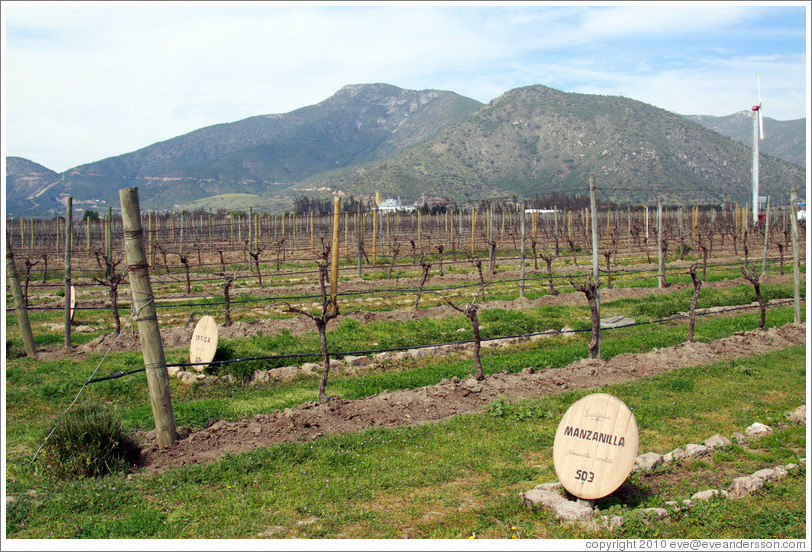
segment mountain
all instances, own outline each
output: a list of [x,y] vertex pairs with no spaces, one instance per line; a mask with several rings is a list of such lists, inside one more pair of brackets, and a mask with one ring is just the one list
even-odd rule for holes
[[[23,159],[9,162],[8,210],[21,215],[63,213],[62,199],[70,195],[78,207],[95,209],[118,205],[118,188],[138,185],[143,209],[168,209],[176,205],[213,207],[256,198],[257,209],[287,210],[297,196],[342,193],[351,195],[374,194],[415,200],[423,194],[464,201],[506,196],[529,197],[553,193],[586,194],[589,175],[595,175],[602,200],[651,204],[661,197],[665,203],[750,203],[751,149],[680,115],[624,97],[567,93],[539,85],[513,89],[485,105],[452,92],[432,90],[413,91],[384,84],[348,85],[322,102],[284,114],[259,116],[203,128],[129,153],[70,169],[58,175]],[[765,154],[761,155],[761,195],[772,195],[773,204],[786,202],[790,187],[796,184],[803,195],[805,172],[798,166]]]
[[[586,194],[590,174],[595,176],[603,198],[621,202],[654,202],[661,197],[665,203],[716,203],[749,201],[751,185],[751,150],[684,117],[644,103],[621,97],[567,93],[537,85],[510,90],[458,124],[452,125],[433,138],[371,165],[345,169],[315,176],[294,187],[299,189],[327,187],[353,194],[377,190],[386,195],[416,198],[422,194],[445,195],[457,201],[499,196],[529,196],[554,192]],[[761,193],[785,202],[792,184],[804,189],[804,172],[795,165],[764,155],[760,162]]]
[[24,158],[11,156],[6,158],[6,206],[7,212],[21,212],[29,209],[37,205],[33,197],[37,193],[57,181],[59,177],[58,173],[39,164]]
[[51,192],[55,198],[60,194],[118,202],[117,189],[138,185],[142,208],[163,208],[208,196],[232,193],[267,194],[284,189],[301,180],[328,170],[377,160],[432,136],[448,125],[460,120],[481,107],[481,103],[451,92],[432,90],[405,90],[388,84],[347,85],[325,101],[281,115],[261,115],[234,122],[206,127],[132,152],[74,168],[63,173]]
[[[765,139],[760,142],[759,148],[760,152],[779,158],[805,168],[806,164],[805,118],[785,121],[776,120],[765,116],[763,122]],[[697,115],[691,115],[685,116],[699,124],[746,146],[752,149],[753,137],[753,119],[750,111],[746,110],[724,117]]]

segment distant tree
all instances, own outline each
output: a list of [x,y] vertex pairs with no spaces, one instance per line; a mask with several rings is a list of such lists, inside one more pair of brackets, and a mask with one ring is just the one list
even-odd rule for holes
[[98,212],[94,210],[85,210],[84,212],[82,221],[84,222],[88,220],[95,222],[100,220],[100,217]]

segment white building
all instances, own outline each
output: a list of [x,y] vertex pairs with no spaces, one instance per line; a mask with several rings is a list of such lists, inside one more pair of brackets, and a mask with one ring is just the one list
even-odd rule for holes
[[390,199],[385,200],[378,205],[378,208],[381,213],[386,213],[402,211],[414,211],[414,207],[405,205],[401,202],[400,198],[396,199]]

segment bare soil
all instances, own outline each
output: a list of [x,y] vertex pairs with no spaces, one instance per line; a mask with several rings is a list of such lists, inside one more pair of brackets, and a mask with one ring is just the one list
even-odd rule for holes
[[678,368],[761,354],[806,342],[806,323],[740,333],[709,343],[687,343],[639,354],[621,354],[609,360],[579,360],[564,368],[539,370],[528,368],[517,374],[500,373],[488,375],[484,381],[452,379],[421,388],[381,393],[364,399],[348,400],[333,396],[323,403],[309,402],[296,407],[231,422],[220,420],[203,429],[180,428],[178,441],[172,447],[160,449],[155,442],[154,431],[142,435],[142,469],[153,472],[188,464],[213,462],[226,454],[242,453],[288,441],[310,441],[326,435],[353,432],[376,427],[388,427],[435,422],[457,415],[480,412],[494,399],[504,397],[512,401],[541,397],[578,389],[587,389],[665,373]]
[[[301,316],[286,318],[265,318],[252,321],[235,321],[231,327],[218,326],[218,338],[224,340],[243,338],[254,334],[274,335],[287,331],[294,335],[315,331],[315,327],[309,319]],[[461,315],[448,305],[415,309],[410,307],[384,311],[363,311],[359,310],[342,313],[331,326],[346,318],[356,319],[360,324],[381,321],[406,321],[418,318],[441,318]],[[482,301],[480,310],[499,309],[522,310],[542,306],[588,306],[584,293],[570,291],[556,295],[546,295],[537,299],[517,299],[510,301]],[[113,333],[106,334],[76,348],[77,353],[103,353],[115,342],[115,350],[139,350],[141,346],[137,332],[127,330],[118,337]],[[623,299],[637,299],[650,295],[657,295],[692,288],[690,284],[676,283],[665,288],[621,288],[601,289],[601,302]],[[194,322],[184,326],[161,327],[161,337],[165,349],[188,347],[194,330]],[[743,277],[715,282],[705,282],[702,289],[715,289],[736,286],[747,282]],[[792,275],[776,276],[771,275],[763,278],[762,283],[770,283],[791,281]]]

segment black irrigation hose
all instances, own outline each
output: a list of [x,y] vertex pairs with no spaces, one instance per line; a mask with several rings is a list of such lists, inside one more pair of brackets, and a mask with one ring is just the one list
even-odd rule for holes
[[[276,360],[290,358],[301,358],[320,357],[323,353],[300,353],[284,355],[271,355],[265,356],[192,363],[167,363],[165,367],[180,367],[220,365],[259,360]],[[329,357],[337,357],[374,354],[448,346],[470,344],[475,340],[460,340],[435,344],[354,351],[328,352]],[[591,332],[591,328],[579,330],[533,332],[533,333],[485,338],[480,339],[481,342],[509,339],[528,338],[539,335],[556,335]],[[665,318],[642,322],[633,323],[611,328],[602,328],[603,331],[672,321],[689,318],[689,315],[680,314]],[[143,372],[147,368],[142,368],[124,372],[117,372],[104,377],[86,380],[86,384],[115,379],[136,373]],[[698,312],[694,316],[701,316],[759,308],[758,304],[726,308],[722,310]],[[790,303],[794,301],[787,299],[766,306],[770,308]]]

